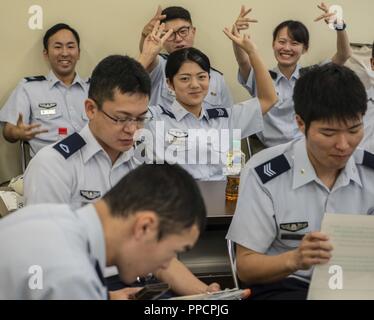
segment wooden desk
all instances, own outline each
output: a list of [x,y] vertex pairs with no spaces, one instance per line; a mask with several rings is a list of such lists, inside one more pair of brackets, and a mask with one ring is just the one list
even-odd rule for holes
[[224,225],[229,226],[233,215],[235,211],[236,201],[226,201],[225,197],[226,181],[199,181],[198,184],[202,193],[207,209],[207,215],[208,217],[207,226],[216,225]]

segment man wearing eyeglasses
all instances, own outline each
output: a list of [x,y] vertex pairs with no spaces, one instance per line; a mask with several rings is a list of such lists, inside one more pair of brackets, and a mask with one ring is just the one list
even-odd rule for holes
[[[79,133],[75,133],[62,141],[44,148],[32,159],[25,173],[24,182],[24,194],[26,198],[26,204],[57,203],[69,204],[73,210],[101,198],[125,175],[141,163],[136,159],[135,140],[135,132],[152,119],[148,111],[148,107],[151,85],[149,77],[142,66],[135,60],[126,56],[115,55],[104,58],[93,71],[88,97],[85,103],[85,109],[90,123]],[[195,294],[210,291],[216,291],[220,289],[219,284],[213,283],[208,286],[197,278],[180,262],[174,258],[169,267],[156,273],[157,278],[169,284],[174,292],[182,295]]]
[[[166,62],[169,54],[177,50],[185,48],[193,47],[196,29],[192,24],[191,14],[185,8],[172,6],[162,10],[160,6],[155,15],[147,24],[143,29],[140,42],[140,51],[142,52],[144,41],[148,34],[152,32],[153,28],[157,22],[165,23],[165,32],[173,30],[170,36],[164,44],[164,48],[168,54],[164,54],[156,55],[156,59],[147,68],[151,78],[152,87],[150,101],[150,105],[159,105],[169,110],[175,99],[175,95],[172,90],[168,87],[166,80],[165,71]],[[204,101],[204,108],[230,107],[234,104],[230,93],[225,83],[223,74],[213,68],[210,73],[210,81],[209,92]]]
[[85,103],[85,109],[89,122],[80,133],[75,133],[55,144],[44,148],[32,159],[25,173],[24,182],[24,193],[27,205],[41,203],[68,203],[74,208],[78,208],[101,197],[109,190],[126,174],[141,163],[135,159],[134,132],[151,119],[148,110],[148,104],[150,92],[150,80],[141,65],[129,57],[119,56],[110,56],[100,62],[93,72],[89,92],[89,96]]

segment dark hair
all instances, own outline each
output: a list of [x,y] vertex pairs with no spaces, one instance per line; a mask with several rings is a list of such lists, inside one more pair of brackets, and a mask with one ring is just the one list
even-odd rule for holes
[[314,67],[300,78],[295,85],[293,97],[296,114],[305,122],[306,134],[312,121],[324,120],[327,121],[336,120],[344,123],[348,120],[356,120],[367,111],[367,97],[365,87],[357,75],[349,68],[330,63],[326,65]]
[[162,12],[162,15],[167,15],[165,16],[167,17],[160,22],[164,23],[171,20],[180,19],[187,21],[192,24],[192,20],[189,11],[182,7],[178,6],[173,6],[165,8]]
[[303,44],[306,50],[310,49],[309,48],[309,38],[310,38],[308,30],[304,24],[298,21],[290,20],[288,20],[281,23],[277,26],[273,32],[273,42],[275,41],[277,37],[279,32],[284,28],[287,27],[288,29],[288,33],[289,37],[295,41],[296,41]]
[[185,48],[175,51],[169,55],[166,65],[165,70],[166,77],[172,82],[173,78],[178,72],[185,61],[191,61],[196,63],[206,72],[210,73],[210,62],[208,57],[204,53],[199,50],[195,48],[189,47],[191,48]]
[[115,90],[118,89],[122,94],[127,93],[139,93],[150,96],[151,86],[150,78],[148,74],[139,62],[128,56],[117,55],[113,55],[105,58],[97,65],[92,73],[88,97],[96,102],[100,109],[104,101],[108,100],[112,101],[114,96]]
[[159,240],[168,235],[177,233],[196,224],[200,231],[204,231],[206,220],[206,208],[198,186],[192,176],[178,165],[160,164],[144,164],[124,176],[116,186],[109,191],[103,198],[108,205],[113,216],[122,217],[126,217],[140,211],[153,211],[158,215],[159,221]]
[[67,30],[71,31],[75,38],[77,42],[78,46],[79,49],[80,47],[80,38],[78,32],[74,29],[68,25],[63,23],[60,23],[53,26],[49,29],[46,32],[43,38],[43,45],[45,50],[48,50],[48,42],[50,37],[51,37],[59,31],[62,30]]

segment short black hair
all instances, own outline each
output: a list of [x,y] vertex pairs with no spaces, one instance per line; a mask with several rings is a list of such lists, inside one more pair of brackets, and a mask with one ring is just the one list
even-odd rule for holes
[[140,211],[151,211],[157,213],[159,220],[159,232],[158,236],[159,240],[168,235],[173,234],[177,234],[181,231],[191,227],[196,224],[201,233],[204,230],[206,221],[206,210],[203,198],[196,182],[190,174],[178,165],[160,164],[143,164],[123,177],[116,186],[109,191],[103,198],[108,205],[113,216],[122,217],[127,217]]
[[192,21],[191,16],[189,11],[182,7],[178,6],[171,6],[166,8],[162,11],[162,15],[166,15],[166,19],[165,17],[161,22],[164,23],[171,20],[181,19],[187,21],[192,24]]
[[357,120],[360,116],[365,114],[367,109],[367,95],[364,85],[354,71],[346,67],[331,63],[321,66],[314,67],[303,75],[296,83],[293,96],[295,111],[305,123],[306,134],[310,126],[311,122],[320,120],[329,121],[335,120],[344,123],[348,120]]
[[64,23],[58,23],[47,30],[43,38],[43,45],[45,50],[48,50],[48,42],[50,37],[51,37],[59,31],[62,30],[67,30],[71,31],[75,38],[77,42],[78,46],[79,49],[80,47],[80,37],[77,31],[68,25]]
[[277,37],[279,32],[284,28],[287,27],[288,29],[288,33],[289,37],[295,41],[296,41],[303,44],[306,50],[310,49],[309,48],[309,41],[310,37],[309,32],[307,28],[304,24],[299,21],[289,20],[288,20],[281,23],[274,29],[273,34],[273,42],[275,41]]
[[148,74],[139,62],[128,56],[116,55],[112,55],[103,59],[95,68],[91,77],[88,97],[96,102],[101,109],[103,102],[108,100],[111,101],[114,99],[115,90],[118,89],[122,94],[129,93],[129,94],[138,93],[150,96],[151,88],[151,81]]
[[165,70],[166,78],[172,82],[174,77],[178,72],[182,65],[187,61],[191,61],[197,63],[202,69],[210,74],[210,62],[208,57],[202,52],[195,48],[191,47],[189,48],[185,48],[175,51],[169,55],[166,65]]

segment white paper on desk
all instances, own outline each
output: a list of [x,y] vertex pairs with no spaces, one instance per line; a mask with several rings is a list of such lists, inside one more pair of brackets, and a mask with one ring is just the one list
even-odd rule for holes
[[[310,286],[308,295],[308,299],[315,300],[329,299],[334,300],[348,299],[352,300],[357,299],[363,300],[370,299],[374,299],[374,216],[362,215],[330,214],[326,214],[322,224],[321,231],[329,236],[334,248],[332,252],[332,258],[327,265],[319,265],[315,267]],[[335,266],[340,266],[342,271],[342,289],[333,289],[340,277]]]

